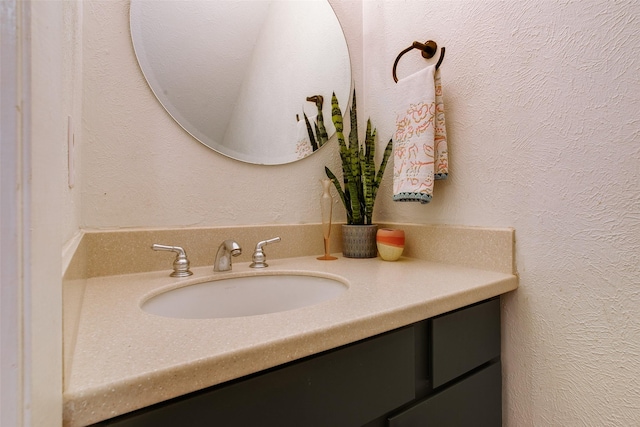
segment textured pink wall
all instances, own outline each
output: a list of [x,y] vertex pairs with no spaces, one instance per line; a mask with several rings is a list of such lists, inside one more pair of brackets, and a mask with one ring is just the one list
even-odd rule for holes
[[[396,1],[364,1],[364,76],[367,108],[382,137],[393,133],[394,117],[386,102],[395,88],[390,72],[396,55],[414,40],[424,41],[431,38],[448,49],[441,67],[449,137],[451,174],[448,182],[436,182],[433,202],[429,205],[400,205],[389,200],[387,184],[377,210],[380,220],[515,227],[520,289],[504,299],[504,422],[508,426],[640,425],[640,169],[640,2],[585,1],[578,2]],[[408,75],[429,64],[415,51],[404,56],[398,68],[399,77]]]

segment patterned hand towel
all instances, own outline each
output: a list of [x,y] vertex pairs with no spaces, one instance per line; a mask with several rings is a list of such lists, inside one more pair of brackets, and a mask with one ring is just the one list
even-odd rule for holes
[[396,120],[396,131],[394,137],[394,168],[393,201],[419,201],[424,204],[432,200],[434,179],[445,179],[448,175],[448,156],[444,109],[440,73],[433,65],[398,81],[395,106]]

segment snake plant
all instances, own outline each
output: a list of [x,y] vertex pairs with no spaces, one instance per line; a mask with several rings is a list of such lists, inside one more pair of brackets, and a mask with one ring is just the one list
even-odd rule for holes
[[350,115],[350,128],[347,145],[343,132],[344,128],[341,110],[335,92],[332,96],[332,120],[336,129],[342,163],[344,190],[335,175],[329,168],[325,167],[326,174],[333,183],[345,207],[347,215],[347,224],[352,225],[372,224],[373,208],[379,186],[392,150],[392,139],[386,146],[380,166],[376,174],[375,159],[375,150],[376,128],[372,130],[371,121],[367,121],[364,144],[360,144],[358,140],[356,102],[356,95],[354,90]]

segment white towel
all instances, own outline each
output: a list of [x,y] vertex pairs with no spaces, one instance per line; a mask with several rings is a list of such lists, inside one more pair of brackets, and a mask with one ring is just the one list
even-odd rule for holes
[[432,200],[434,179],[445,179],[448,175],[448,156],[444,109],[440,73],[433,65],[398,81],[395,99],[396,127],[394,138],[394,170],[393,201],[419,201],[424,204]]

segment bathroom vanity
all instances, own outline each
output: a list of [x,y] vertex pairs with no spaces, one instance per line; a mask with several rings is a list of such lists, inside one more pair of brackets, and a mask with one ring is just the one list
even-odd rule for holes
[[493,298],[458,310],[276,368],[149,407],[96,425],[128,427],[149,426],[285,426],[346,426],[388,426],[392,427],[433,425],[438,426],[501,426],[500,311],[500,298]]
[[[423,425],[466,425],[500,425],[501,413],[500,325],[500,296],[516,289],[519,282],[513,268],[513,230],[466,229],[402,225],[413,237],[406,256],[395,262],[370,259],[318,261],[314,255],[276,257],[277,250],[292,247],[285,242],[304,241],[304,236],[292,236],[289,229],[216,229],[213,237],[195,229],[205,248],[234,234],[244,247],[267,236],[282,235],[284,244],[274,246],[267,268],[257,271],[239,257],[231,272],[213,272],[212,266],[195,264],[192,277],[171,278],[171,253],[163,269],[96,275],[90,267],[86,276],[65,278],[65,353],[64,426],[73,427],[96,425],[134,426],[139,425],[211,425],[400,426]],[[213,280],[259,275],[306,275],[333,279],[347,287],[334,298],[308,306],[266,314],[213,318],[177,318],[145,312],[144,303],[160,293]],[[144,253],[155,242],[181,243],[163,231],[88,234],[76,253],[88,253],[87,266],[129,265],[121,248],[131,246],[131,253]],[[181,240],[188,241],[190,230],[180,230]],[[190,242],[188,255],[196,253]],[[417,259],[411,254],[419,254],[429,259]]]

